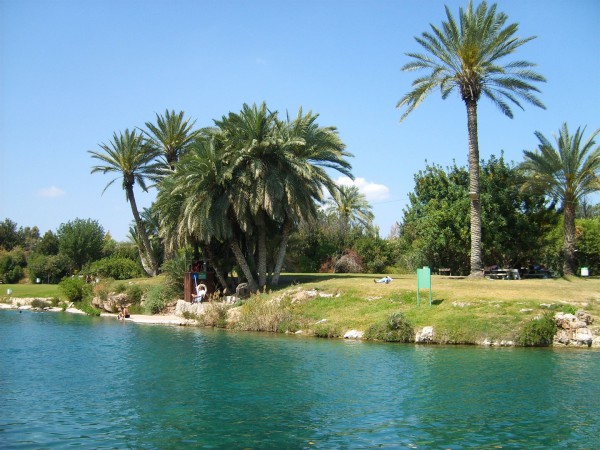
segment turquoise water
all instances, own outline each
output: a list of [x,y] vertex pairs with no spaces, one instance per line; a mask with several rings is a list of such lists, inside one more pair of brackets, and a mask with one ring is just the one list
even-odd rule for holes
[[67,314],[2,311],[0,315],[0,448],[173,448],[177,447],[278,449],[287,448],[361,449],[366,448],[599,448],[600,444],[600,352],[587,350],[498,349],[381,344],[147,325]]

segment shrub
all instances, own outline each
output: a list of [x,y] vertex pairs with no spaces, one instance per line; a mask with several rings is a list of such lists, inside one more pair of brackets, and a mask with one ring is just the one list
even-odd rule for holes
[[385,323],[371,325],[366,331],[364,336],[366,339],[377,340],[388,342],[414,342],[414,330],[409,321],[405,318],[403,314],[399,312],[396,312],[391,314]]
[[229,308],[227,304],[223,302],[217,302],[213,301],[208,303],[204,309],[204,313],[202,317],[202,321],[205,326],[211,326],[221,328],[225,328],[227,324],[227,312]]
[[167,301],[166,290],[164,286],[158,285],[160,286],[155,286],[148,290],[144,304],[144,308],[148,314],[157,314],[161,312],[167,305]]
[[50,306],[51,305],[50,303],[45,301],[46,300],[38,299],[34,299],[31,303],[31,307],[34,308],[38,308],[42,309]]
[[82,278],[74,277],[64,279],[59,283],[59,287],[67,299],[72,302],[79,302],[91,294],[91,288],[89,284],[88,286]]
[[122,280],[139,277],[143,275],[143,270],[136,262],[128,258],[116,257],[108,257],[92,262],[87,268],[85,272],[102,277],[109,277],[118,280]]
[[138,304],[141,302],[144,291],[143,290],[139,285],[130,285],[126,290],[127,297],[130,303],[133,303]]
[[313,331],[314,336],[318,337],[327,338],[333,338],[341,336],[341,332],[339,327],[333,324],[325,323],[320,323],[314,326]]
[[552,342],[557,330],[557,326],[554,319],[554,314],[550,312],[546,312],[541,318],[534,319],[527,323],[525,325],[521,330],[516,340],[516,344],[523,346],[549,346]]
[[76,305],[77,309],[81,310],[82,311],[88,315],[95,316],[100,316],[101,312],[100,310],[96,308],[88,301],[81,301]]
[[265,331],[276,332],[282,322],[286,322],[290,320],[291,316],[291,312],[287,302],[277,302],[262,298],[260,294],[256,294],[246,301],[242,306],[240,310],[240,318],[238,323],[238,327],[243,330],[250,331]]

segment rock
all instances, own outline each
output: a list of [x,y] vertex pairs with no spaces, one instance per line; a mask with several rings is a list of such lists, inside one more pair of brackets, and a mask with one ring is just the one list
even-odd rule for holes
[[128,305],[128,298],[126,293],[109,293],[105,301],[97,296],[92,299],[92,305],[99,309],[112,313],[116,311],[120,308]]
[[348,330],[344,335],[344,339],[362,339],[364,332],[356,330]]
[[426,326],[416,333],[415,342],[420,343],[429,343],[433,342],[434,332],[434,330],[432,326]]
[[591,347],[595,340],[593,333],[587,326],[593,322],[593,318],[586,312],[581,310],[574,314],[560,312],[555,314],[554,319],[558,329],[553,340],[554,345],[577,346],[582,346]]
[[197,315],[198,316],[204,313],[204,309],[207,303],[189,303],[183,300],[178,300],[175,306],[175,312],[174,312],[176,316],[182,316],[186,312]]

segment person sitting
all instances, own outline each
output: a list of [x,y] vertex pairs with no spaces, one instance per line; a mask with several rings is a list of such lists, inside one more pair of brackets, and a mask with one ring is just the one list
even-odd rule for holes
[[375,283],[382,283],[389,284],[392,280],[392,278],[388,276],[386,276],[378,280],[374,280]]
[[127,307],[125,306],[124,306],[118,315],[118,320],[123,320],[126,318],[130,318],[130,315]]
[[192,302],[195,303],[202,303],[203,300],[206,294],[206,286],[203,284],[199,284],[196,288],[197,293],[192,295]]

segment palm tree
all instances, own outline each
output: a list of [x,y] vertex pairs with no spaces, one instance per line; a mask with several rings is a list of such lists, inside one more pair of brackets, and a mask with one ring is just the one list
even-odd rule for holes
[[200,131],[192,131],[195,121],[190,122],[189,119],[185,119],[183,110],[176,114],[175,111],[166,110],[164,116],[160,116],[156,113],[156,125],[149,122],[144,123],[149,131],[141,130],[147,138],[150,145],[161,152],[167,166],[171,170],[175,170],[175,165],[180,157],[193,142]]
[[496,4],[488,8],[485,0],[475,10],[470,0],[466,10],[460,8],[458,24],[447,6],[445,7],[447,19],[440,28],[431,25],[432,32],[425,32],[415,40],[426,50],[427,54],[407,53],[412,60],[401,68],[405,71],[428,70],[430,74],[413,80],[412,89],[397,104],[398,108],[405,108],[401,121],[421,103],[434,89],[439,88],[443,100],[456,89],[466,106],[468,122],[470,218],[471,224],[471,253],[470,262],[472,275],[481,275],[481,215],[479,173],[479,155],[477,121],[477,104],[482,94],[494,103],[507,117],[513,117],[509,102],[523,109],[519,99],[545,109],[533,92],[540,92],[532,83],[546,81],[543,77],[530,69],[535,65],[526,61],[515,61],[504,63],[503,59],[536,37],[520,38],[516,36],[518,24],[506,25],[507,17],[504,13],[496,12]]
[[319,115],[309,112],[304,115],[300,107],[295,120],[278,121],[277,134],[282,143],[281,148],[283,157],[279,159],[280,163],[275,172],[282,187],[282,194],[277,200],[278,212],[274,219],[281,223],[281,239],[277,253],[271,283],[277,286],[284,261],[287,246],[291,232],[303,221],[308,222],[316,220],[318,213],[318,204],[322,203],[324,190],[333,193],[337,187],[326,171],[325,167],[335,170],[353,179],[350,163],[343,158],[353,156],[346,150],[335,127],[321,127],[315,122]]
[[521,164],[528,176],[523,188],[539,189],[553,199],[561,202],[564,213],[564,255],[563,270],[565,275],[573,275],[575,271],[575,215],[577,207],[587,194],[600,191],[600,146],[595,146],[595,137],[600,133],[600,129],[593,132],[591,136],[584,141],[583,136],[585,129],[578,128],[574,135],[570,134],[566,123],[564,123],[555,139],[556,147],[544,136],[538,130],[535,134],[540,143],[536,151],[524,151],[525,161]]
[[140,240],[142,244],[141,248],[142,260],[146,259],[150,266],[148,271],[150,275],[158,274],[158,265],[153,253],[145,227],[138,210],[133,189],[136,182],[147,193],[145,178],[156,175],[156,165],[154,161],[159,154],[158,150],[148,147],[140,135],[133,131],[126,129],[123,133],[113,134],[113,139],[107,144],[100,144],[101,151],[89,151],[93,158],[100,160],[103,164],[92,167],[91,173],[101,172],[105,174],[109,172],[118,174],[118,176],[109,182],[105,187],[103,192],[118,179],[122,178],[122,186],[125,191],[127,200],[130,204]]
[[353,226],[361,226],[367,228],[371,225],[374,218],[371,206],[364,195],[360,193],[358,187],[352,186],[340,185],[333,193],[332,199],[328,201],[326,211],[329,214],[337,215],[340,219],[342,223],[342,227],[346,230]]

